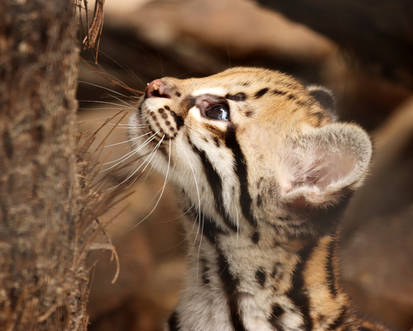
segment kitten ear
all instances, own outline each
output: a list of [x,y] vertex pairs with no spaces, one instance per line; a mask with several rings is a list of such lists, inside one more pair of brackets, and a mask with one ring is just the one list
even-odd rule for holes
[[279,155],[280,159],[278,173],[281,201],[290,204],[295,205],[320,207],[324,205],[335,203],[346,189],[353,189],[360,185],[365,176],[372,154],[372,145],[369,137],[363,129],[353,124],[334,123],[318,128],[309,128],[309,131],[294,138],[288,138]]
[[322,108],[326,110],[330,113],[333,118],[333,120],[337,120],[336,101],[333,92],[327,88],[322,86],[312,85],[306,87],[310,95],[311,96],[318,101]]

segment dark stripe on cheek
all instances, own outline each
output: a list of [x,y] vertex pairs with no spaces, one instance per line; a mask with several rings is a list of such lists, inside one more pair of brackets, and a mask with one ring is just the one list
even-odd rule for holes
[[221,249],[217,247],[217,253],[218,255],[217,262],[219,269],[219,275],[222,282],[225,293],[226,294],[229,306],[231,322],[235,331],[247,331],[241,319],[239,311],[238,300],[237,287],[239,284],[239,279],[232,275],[229,269],[229,265],[227,259]]
[[206,259],[205,258],[201,258],[200,260],[201,264],[201,275],[203,284],[206,285],[210,283],[208,276],[209,268],[207,263],[208,263]]
[[244,216],[252,226],[257,227],[257,222],[253,216],[251,210],[252,199],[249,193],[248,185],[247,170],[247,166],[244,155],[236,138],[235,129],[233,126],[229,126],[226,133],[225,139],[225,143],[227,147],[231,149],[235,159],[234,169],[238,177],[240,184],[240,205]]
[[184,125],[184,121],[182,117],[178,115],[173,111],[170,111],[171,114],[175,121],[177,129],[178,130]]
[[264,287],[266,280],[266,274],[265,270],[261,267],[256,270],[255,277],[258,283],[263,287]]
[[223,204],[222,195],[222,182],[221,178],[214,168],[206,155],[205,151],[200,150],[191,142],[188,136],[188,141],[192,148],[195,153],[199,155],[209,184],[213,193],[216,211],[220,214],[223,219],[225,223],[232,231],[236,232],[237,228],[234,222],[230,218]]
[[235,95],[227,94],[226,94],[225,98],[230,100],[237,101],[245,101],[246,99],[246,94],[242,92],[236,94]]
[[275,89],[271,91],[273,92],[272,93],[275,95],[283,95],[287,94],[287,92]]
[[285,312],[283,308],[279,305],[278,304],[274,304],[272,307],[272,311],[270,316],[268,320],[272,325],[276,327],[276,330],[280,331],[284,330],[282,326],[279,324],[279,320],[284,313]]
[[346,307],[343,307],[341,312],[337,318],[333,321],[333,323],[328,326],[327,330],[335,330],[343,324],[345,320],[346,312]]
[[180,329],[179,324],[179,320],[177,312],[176,311],[172,313],[172,314],[168,320],[169,331],[179,331]]
[[202,213],[199,215],[192,209],[190,209],[188,213],[194,220],[196,222],[203,232],[202,231],[203,236],[205,236],[210,243],[215,245],[216,244],[218,235],[227,235],[228,233],[217,226],[214,220]]
[[256,100],[257,99],[261,97],[267,93],[269,89],[268,88],[264,88],[256,92],[254,96],[255,96]]
[[333,263],[333,258],[335,254],[335,243],[334,239],[329,242],[327,249],[328,249],[327,255],[326,268],[326,273],[327,271],[326,277],[330,293],[331,293],[333,297],[337,297],[337,290],[335,282],[334,268]]
[[292,279],[291,288],[286,294],[300,311],[303,317],[304,323],[304,330],[313,330],[313,323],[312,319],[310,315],[310,307],[309,298],[306,291],[304,281],[304,272],[306,264],[311,255],[316,243],[312,243],[301,250],[300,250],[298,254],[300,257],[300,262],[298,262],[295,268]]
[[257,244],[259,242],[260,236],[259,231],[258,233],[257,231],[253,233],[251,237],[252,242],[255,244]]

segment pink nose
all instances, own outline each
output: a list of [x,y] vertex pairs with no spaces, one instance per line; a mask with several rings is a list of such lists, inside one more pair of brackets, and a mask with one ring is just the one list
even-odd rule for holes
[[155,79],[157,80],[154,80],[148,84],[145,90],[145,95],[147,98],[154,97],[159,97],[170,98],[170,96],[168,93],[167,89],[167,85],[160,79]]

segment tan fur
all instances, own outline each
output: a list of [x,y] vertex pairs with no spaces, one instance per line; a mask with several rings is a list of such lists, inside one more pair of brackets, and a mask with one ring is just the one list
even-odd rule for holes
[[[183,190],[182,203],[187,208],[192,207],[193,217],[184,223],[189,245],[189,272],[186,285],[176,311],[169,321],[169,330],[308,330],[383,330],[378,326],[364,324],[353,311],[348,298],[340,287],[337,270],[335,231],[342,205],[365,178],[371,155],[371,143],[366,133],[356,125],[335,122],[335,117],[310,95],[307,89],[290,76],[274,71],[255,68],[235,68],[204,78],[179,79],[166,77],[151,85],[160,91],[160,95],[151,95],[151,90],[139,106],[139,111],[131,119],[130,137],[134,138],[133,147],[143,155],[159,145],[163,153],[153,152],[152,164]],[[215,104],[221,105],[227,120],[211,118],[208,111]],[[145,141],[138,135],[157,132],[159,137],[144,148],[139,146]]]

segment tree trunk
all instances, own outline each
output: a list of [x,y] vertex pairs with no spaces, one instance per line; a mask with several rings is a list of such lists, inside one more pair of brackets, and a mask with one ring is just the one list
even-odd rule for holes
[[86,304],[88,285],[88,275],[79,252],[79,186],[77,182],[74,131],[75,114],[77,106],[75,95],[78,55],[76,36],[75,3],[65,0],[0,0],[0,330],[76,330],[85,329],[87,323]]

